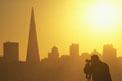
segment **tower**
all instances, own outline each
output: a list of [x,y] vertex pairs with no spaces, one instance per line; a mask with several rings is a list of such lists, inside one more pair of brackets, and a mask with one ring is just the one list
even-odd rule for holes
[[77,44],[72,44],[70,47],[70,56],[73,57],[78,57],[79,55],[79,45]]
[[117,59],[117,50],[112,46],[114,45],[111,45],[107,44],[109,45],[104,45],[103,50],[103,59],[106,61],[112,61]]
[[52,60],[58,60],[59,58],[59,56],[58,49],[55,45],[52,49],[51,53],[48,54],[48,58]]
[[39,52],[38,47],[37,37],[36,30],[36,26],[34,16],[34,11],[32,7],[31,20],[30,25],[29,36],[28,43],[27,54],[26,61],[29,63],[36,63],[40,62]]

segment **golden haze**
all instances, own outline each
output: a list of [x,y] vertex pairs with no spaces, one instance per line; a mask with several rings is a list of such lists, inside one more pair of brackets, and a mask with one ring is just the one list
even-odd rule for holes
[[[121,37],[122,27],[121,20],[122,22],[122,15],[121,17],[122,11],[122,1],[120,0],[68,0],[47,0],[49,1],[39,0],[1,0],[0,3],[0,7],[1,11],[0,16],[0,39],[1,37],[0,44],[0,50],[2,49],[2,43],[6,41],[12,41],[19,42],[20,46],[20,60],[25,60],[25,58],[27,50],[27,44],[29,28],[31,11],[32,5],[34,6],[35,10],[35,15],[37,30],[39,46],[39,48],[41,59],[45,57],[47,57],[48,52],[50,52],[52,47],[52,46],[56,45],[59,49],[60,55],[67,54],[69,54],[69,46],[73,43],[78,43],[80,46],[80,53],[87,52],[91,52],[94,48],[98,49],[99,52],[102,53],[102,48],[104,44],[113,44],[115,48],[117,48],[118,52],[118,56],[122,56],[122,41]],[[2,55],[2,50],[0,52]]]

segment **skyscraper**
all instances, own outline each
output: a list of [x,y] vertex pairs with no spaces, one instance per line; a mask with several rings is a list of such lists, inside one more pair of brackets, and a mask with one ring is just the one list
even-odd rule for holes
[[112,46],[114,45],[111,45],[107,44],[109,45],[104,45],[103,50],[103,58],[106,60],[115,60],[117,57],[116,49]]
[[18,43],[10,42],[5,42],[4,45],[4,60],[7,62],[18,62],[19,60],[19,52],[18,54],[19,50],[19,44]]
[[48,58],[52,60],[58,60],[59,58],[58,48],[54,46],[52,49],[51,53],[48,54]]
[[79,45],[77,44],[72,44],[70,47],[70,55],[71,57],[75,57],[79,56]]
[[30,25],[29,38],[28,42],[27,55],[26,61],[29,63],[36,63],[40,62],[39,52],[38,47],[37,37],[36,30],[36,26],[34,16],[34,11],[32,7],[31,20]]

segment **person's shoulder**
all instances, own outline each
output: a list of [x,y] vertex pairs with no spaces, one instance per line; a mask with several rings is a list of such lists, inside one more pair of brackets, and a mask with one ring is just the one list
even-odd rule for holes
[[103,62],[100,62],[103,64],[101,65],[107,68],[109,68],[109,65],[107,63]]

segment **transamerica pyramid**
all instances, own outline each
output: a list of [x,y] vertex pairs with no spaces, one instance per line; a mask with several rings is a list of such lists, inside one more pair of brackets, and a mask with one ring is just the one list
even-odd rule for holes
[[29,63],[36,63],[40,62],[39,52],[38,48],[37,35],[36,30],[36,26],[34,16],[34,10],[32,7],[31,18],[30,26],[29,35],[28,43],[27,54],[26,61]]

